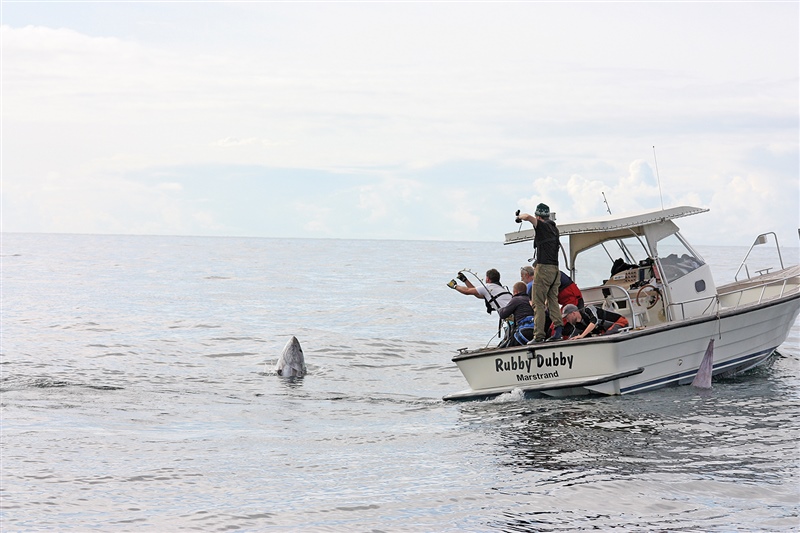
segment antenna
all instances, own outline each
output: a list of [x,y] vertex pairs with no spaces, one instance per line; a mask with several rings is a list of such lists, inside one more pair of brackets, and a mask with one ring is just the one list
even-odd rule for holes
[[655,146],[653,146],[654,159],[657,177],[657,179],[661,204],[662,211],[664,211],[663,196],[661,188],[660,177],[659,175],[657,162]]
[[608,214],[612,214],[608,203],[605,195],[603,191],[601,191],[602,196],[607,209]]

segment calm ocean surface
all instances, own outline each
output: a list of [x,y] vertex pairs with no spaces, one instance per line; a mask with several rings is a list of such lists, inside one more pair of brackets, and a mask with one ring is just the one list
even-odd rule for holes
[[[444,286],[460,268],[498,268],[509,286],[530,254],[530,247],[483,243],[3,234],[2,238],[1,475],[0,529],[4,531],[575,531],[788,531],[800,528],[800,326],[797,322],[773,363],[736,378],[716,381],[710,392],[684,387],[622,397],[543,399],[511,394],[486,402],[445,403],[440,397],[468,387],[451,358],[459,347],[486,345],[498,326],[479,300],[457,294]],[[270,372],[290,334],[303,344],[310,373],[303,379],[281,379]],[[697,247],[712,266],[719,284],[730,281],[748,248]],[[797,263],[797,249],[783,251],[786,262]]]

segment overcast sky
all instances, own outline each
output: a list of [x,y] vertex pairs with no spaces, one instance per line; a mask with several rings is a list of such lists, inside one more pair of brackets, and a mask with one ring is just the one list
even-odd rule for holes
[[503,233],[515,230],[514,211],[547,202],[562,224],[606,213],[603,192],[614,214],[683,204],[711,208],[711,212],[678,222],[693,243],[749,245],[760,231],[777,231],[783,245],[797,246],[800,210],[799,3],[705,3],[35,3],[2,2],[2,230],[10,232],[45,232],[502,241]]

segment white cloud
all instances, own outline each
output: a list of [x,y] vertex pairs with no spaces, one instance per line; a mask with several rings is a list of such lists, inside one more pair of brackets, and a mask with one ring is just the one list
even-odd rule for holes
[[[557,212],[557,221],[568,222],[590,218],[606,214],[608,209],[615,214],[635,212],[660,208],[659,188],[651,182],[654,180],[649,164],[641,160],[635,160],[629,166],[627,175],[611,175],[608,179],[589,179],[579,174],[574,174],[565,180],[561,180],[551,177],[535,180],[533,184],[534,194],[519,201],[520,206],[526,211],[532,213],[540,202],[547,204],[551,210]],[[668,203],[673,198],[667,198]]]
[[330,219],[331,210],[327,208],[318,208],[315,210],[310,212],[310,217],[306,222],[303,227],[306,232],[317,237],[335,237],[335,233],[331,232]]
[[211,143],[214,146],[226,147],[237,146],[242,146],[254,144],[260,141],[256,138],[252,138],[254,137],[243,139],[227,137],[226,138],[220,139]]
[[272,147],[285,146],[291,143],[285,141],[281,142],[274,141],[267,139],[263,139],[252,137],[243,139],[227,137],[225,138],[219,139],[210,143],[211,147],[220,147],[224,148],[237,147],[244,147],[254,145],[257,147]]
[[359,188],[358,195],[358,207],[368,213],[367,221],[372,222],[387,221],[387,219],[396,217],[402,213],[406,207],[417,203],[419,192],[421,188],[420,184],[408,179],[387,178],[375,183],[370,183]]
[[[758,216],[789,235],[798,220],[798,6],[794,4],[582,4],[577,18],[574,4],[178,4],[51,5],[46,12],[19,3],[3,9],[3,221],[5,230],[230,233],[296,236],[306,232],[335,237],[497,239],[509,229],[508,214],[519,206],[531,212],[540,201],[552,206],[561,221],[605,214],[604,192],[614,213],[687,203],[711,206],[714,223],[705,222],[704,233],[716,239],[735,239],[727,225],[738,223],[743,195],[761,207]],[[257,174],[278,175],[282,170],[299,172],[286,181],[273,177],[268,194],[274,209],[234,209],[266,195]],[[244,170],[254,175],[243,189],[225,187]],[[658,146],[661,191],[651,161],[653,144]],[[289,209],[303,197],[307,216]]]

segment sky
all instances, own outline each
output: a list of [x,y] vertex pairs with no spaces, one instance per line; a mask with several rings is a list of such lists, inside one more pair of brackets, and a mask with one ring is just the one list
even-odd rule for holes
[[678,221],[691,243],[749,246],[759,232],[775,231],[784,246],[797,246],[800,211],[800,2],[619,2],[469,2],[320,2],[298,3],[232,2],[21,2],[2,1],[2,231],[32,232],[483,241],[502,241],[504,233],[517,230],[513,213],[547,203],[561,224],[606,215],[607,205],[615,215],[682,205],[710,208],[710,212]]

